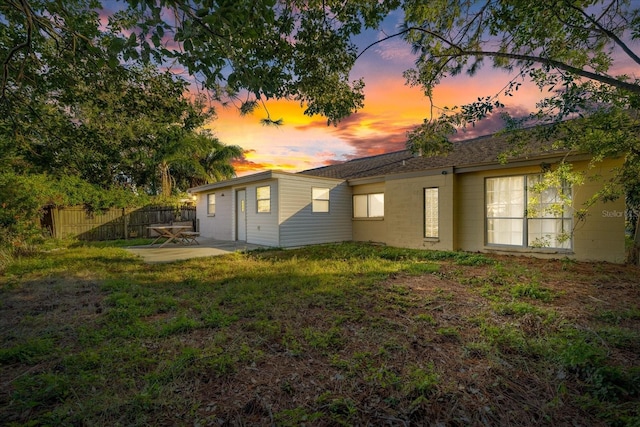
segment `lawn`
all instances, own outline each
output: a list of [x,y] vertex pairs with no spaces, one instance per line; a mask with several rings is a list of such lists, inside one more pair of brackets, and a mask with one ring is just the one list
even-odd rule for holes
[[78,244],[59,247],[14,261],[0,274],[0,425],[187,425],[191,426],[224,425],[439,425],[531,425],[640,426],[640,269],[632,266],[400,249],[363,244],[346,243],[289,250],[268,250],[148,266],[118,246]]

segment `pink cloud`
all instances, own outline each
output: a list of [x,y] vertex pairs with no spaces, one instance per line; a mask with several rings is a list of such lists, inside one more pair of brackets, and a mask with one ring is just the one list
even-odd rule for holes
[[524,117],[528,115],[530,111],[526,108],[521,106],[507,106],[504,110],[495,112],[483,119],[473,124],[470,124],[460,130],[450,138],[455,141],[471,139],[486,135],[492,134],[504,128],[506,124],[501,113],[505,112],[516,118]]
[[[348,159],[375,155],[405,149],[406,133],[414,126],[400,125],[391,120],[382,120],[376,115],[361,112],[352,115],[341,121],[336,127],[326,126],[326,122],[317,120],[308,124],[296,126],[300,130],[319,129],[323,128],[352,148],[353,154],[343,155],[344,159]],[[363,123],[366,123],[366,129],[363,129]],[[329,162],[335,162],[340,160],[329,160]]]

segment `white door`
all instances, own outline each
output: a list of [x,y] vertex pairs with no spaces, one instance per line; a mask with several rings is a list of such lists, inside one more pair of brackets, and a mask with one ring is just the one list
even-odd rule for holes
[[238,190],[236,193],[236,240],[241,241],[246,241],[246,190]]

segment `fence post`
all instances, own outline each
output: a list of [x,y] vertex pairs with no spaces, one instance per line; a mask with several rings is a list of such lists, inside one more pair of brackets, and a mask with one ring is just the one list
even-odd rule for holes
[[123,221],[123,225],[124,229],[123,232],[124,236],[124,240],[128,240],[128,217],[126,212],[126,208],[123,207],[122,209]]
[[62,225],[60,219],[59,207],[56,206],[52,208],[51,213],[52,215],[53,233],[52,233],[55,238],[61,238],[61,227]]

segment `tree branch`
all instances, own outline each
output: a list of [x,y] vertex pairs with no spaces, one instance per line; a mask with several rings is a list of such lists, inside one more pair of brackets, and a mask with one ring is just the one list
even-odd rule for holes
[[7,56],[3,62],[3,74],[0,95],[0,99],[5,99],[7,86],[9,78],[9,65],[13,56],[19,51],[26,48],[28,50],[31,44],[33,27],[33,18],[30,13],[30,8],[26,0],[20,0],[20,6],[17,6],[24,12],[26,19],[26,28],[27,32],[25,41],[15,46],[9,51]]
[[583,69],[578,68],[562,62],[547,58],[534,56],[492,51],[468,51],[451,42],[435,32],[418,27],[413,27],[405,29],[401,32],[371,44],[367,49],[375,44],[385,40],[405,33],[412,30],[423,32],[447,44],[451,47],[459,51],[458,53],[449,53],[442,55],[432,55],[432,57],[449,57],[451,58],[465,56],[485,56],[532,62],[546,65],[569,72],[573,74],[603,83],[640,95],[640,86],[636,84],[630,83],[608,76],[591,72]]
[[416,29],[412,27],[411,27],[394,34],[390,35],[383,38],[372,43],[367,46],[356,56],[356,60],[360,58],[364,53],[372,47],[378,44],[388,40],[402,35],[414,29]]
[[640,64],[640,57],[633,52],[616,34],[604,27],[597,21],[590,16],[583,10],[574,6],[574,5],[569,2],[567,2],[570,8],[571,8],[582,14],[588,22],[589,22],[597,28],[597,30],[604,34],[608,37],[613,40],[615,44],[619,46],[627,55],[637,63]]
[[506,53],[502,52],[482,51],[467,51],[461,50],[458,54],[453,53],[439,56],[461,57],[462,56],[482,56],[497,57],[516,60],[532,62],[548,66],[566,71],[576,75],[607,84],[614,87],[628,91],[632,93],[640,95],[640,86],[636,84],[627,82],[608,76],[592,72],[572,66],[562,62],[547,58],[525,55]]
[[[440,55],[432,55],[432,57],[447,57],[452,58],[464,56],[485,56],[531,62],[549,66],[558,69],[563,70],[582,77],[599,82],[640,95],[640,85],[623,81],[609,76],[588,71],[580,68],[574,67],[566,63],[543,57],[492,51],[469,51],[464,49],[458,45],[437,33],[420,27],[408,27],[397,33],[387,36],[368,45],[357,55],[356,60],[360,58],[367,50],[378,44],[388,40],[405,34],[411,31],[417,31],[425,33],[437,39],[459,52]],[[612,39],[614,43],[620,47],[636,62],[640,64],[640,57],[633,52],[617,35],[602,26],[587,15],[581,10],[579,10],[597,29]]]

